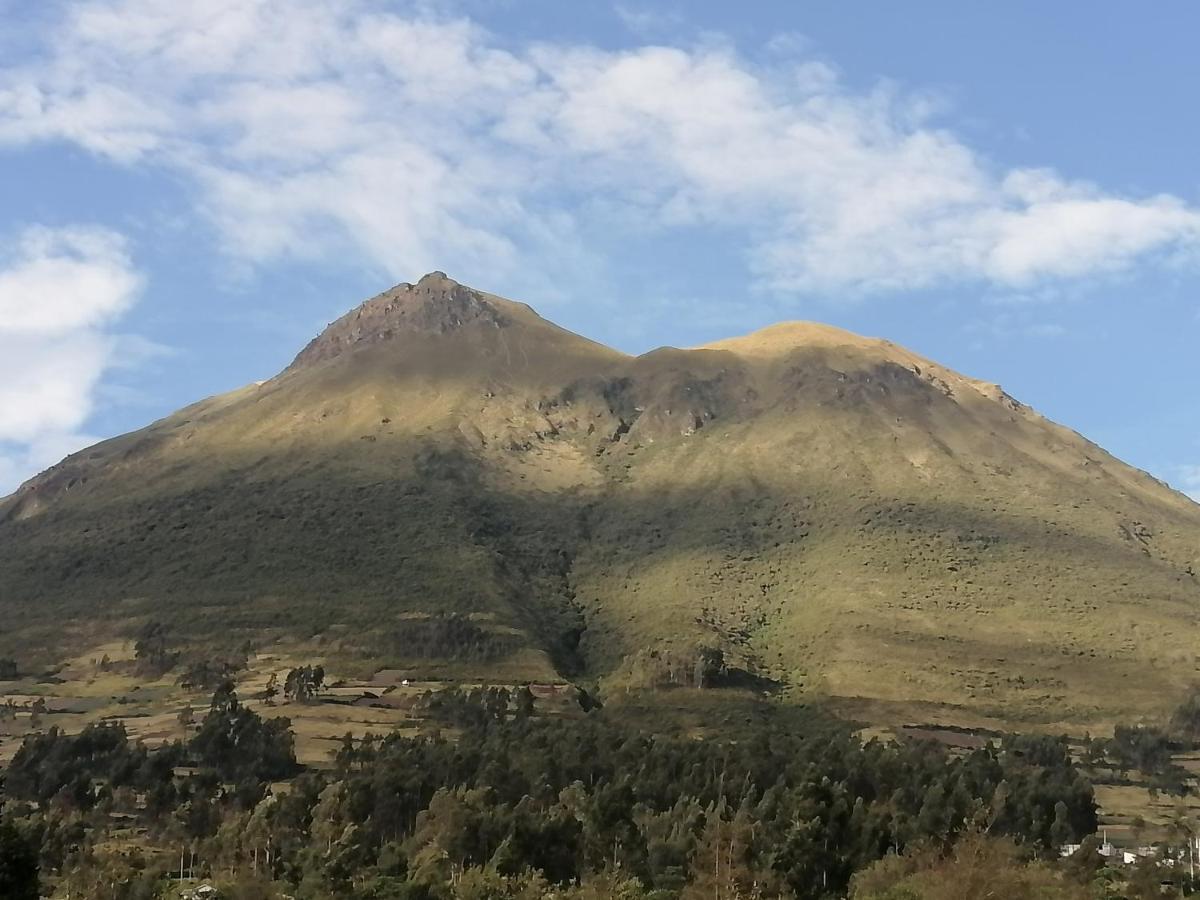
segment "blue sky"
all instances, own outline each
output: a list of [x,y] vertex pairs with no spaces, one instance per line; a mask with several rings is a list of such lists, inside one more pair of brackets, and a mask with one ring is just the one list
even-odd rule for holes
[[527,301],[564,326],[632,352],[705,342],[785,319],[813,319],[892,339],[968,374],[989,380],[1135,464],[1200,497],[1200,402],[1195,348],[1200,332],[1200,119],[1195,112],[1200,8],[1185,2],[1155,4],[1152,13],[1126,4],[590,2],[478,0],[408,3],[373,0],[116,0],[67,3],[0,1],[0,494],[75,448],[142,425],[193,400],[273,375],[329,320],[381,289],[438,268],[471,285]]

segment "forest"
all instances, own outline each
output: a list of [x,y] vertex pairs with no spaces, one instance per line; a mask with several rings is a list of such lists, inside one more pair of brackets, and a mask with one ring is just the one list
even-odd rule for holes
[[700,740],[649,733],[600,708],[570,716],[541,715],[529,688],[447,689],[422,696],[423,734],[345,738],[325,769],[298,767],[287,719],[265,720],[240,702],[231,681],[217,686],[208,712],[190,740],[152,749],[131,740],[121,724],[95,724],[75,736],[52,730],[28,737],[4,773],[0,895],[15,900],[48,895],[122,900],[177,896],[181,884],[211,883],[226,897],[360,900],[537,897],[715,898],[934,897],[950,866],[963,865],[1038,883],[1045,897],[1086,897],[1097,868],[1086,861],[1051,866],[1059,845],[1085,837],[1097,828],[1093,787],[1063,739],[1009,734],[971,752],[952,752],[933,742],[862,740],[851,725],[818,712],[748,723],[736,737]]

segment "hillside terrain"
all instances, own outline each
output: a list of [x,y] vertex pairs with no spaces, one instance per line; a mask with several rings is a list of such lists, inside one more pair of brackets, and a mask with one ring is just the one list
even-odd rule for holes
[[705,651],[722,651],[726,682],[777,693],[786,702],[822,698],[866,721],[977,725],[1000,722],[1083,728],[1165,714],[1200,676],[1200,506],[985,382],[972,380],[890,343],[815,324],[789,323],[696,349],[663,348],[634,358],[562,330],[528,308],[433,274],[378,295],[328,327],[276,378],[189,406],[157,423],[75,454],[0,501],[0,654],[34,672],[136,637],[150,623],[167,623],[175,653],[235,654],[296,645],[363,679],[382,669],[426,670],[454,680],[575,681],[612,693],[690,683]]

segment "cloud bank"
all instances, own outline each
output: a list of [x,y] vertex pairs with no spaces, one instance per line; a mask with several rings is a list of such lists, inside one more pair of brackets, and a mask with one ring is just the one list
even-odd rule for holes
[[399,278],[441,267],[468,274],[586,263],[589,235],[701,228],[719,229],[740,246],[756,282],[767,289],[849,296],[967,282],[1010,288],[1105,275],[1146,262],[1195,261],[1200,243],[1200,210],[1173,196],[1124,196],[1044,170],[998,168],[937,121],[938,103],[887,84],[854,92],[824,63],[796,56],[759,65],[719,42],[687,47],[645,46],[621,52],[558,44],[509,46],[467,20],[383,10],[379,4],[322,0],[245,0],[189,4],[158,0],[70,4],[52,25],[32,37],[40,50],[29,62],[0,69],[0,144],[68,140],[118,164],[157,166],[184,175],[230,253],[252,263],[355,252]]
[[115,338],[105,329],[134,303],[143,285],[121,236],[107,229],[78,227],[57,228],[30,227],[18,235],[8,256],[0,256],[0,496],[6,493],[22,477],[95,440],[80,432],[93,408],[97,388],[105,371],[113,364]]

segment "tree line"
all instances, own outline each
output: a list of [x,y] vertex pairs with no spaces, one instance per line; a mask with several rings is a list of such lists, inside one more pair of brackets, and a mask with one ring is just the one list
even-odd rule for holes
[[[432,727],[419,736],[345,737],[327,770],[299,770],[286,718],[265,720],[239,702],[231,682],[217,688],[207,714],[192,739],[152,750],[130,739],[120,724],[94,725],[74,737],[55,731],[28,737],[6,771],[7,827],[30,841],[43,879],[74,889],[73,896],[153,897],[164,891],[173,872],[212,878],[232,897],[294,896],[300,900],[432,900],[515,896],[666,898],[845,897],[854,877],[882,858],[930,847],[949,849],[970,833],[1014,840],[1029,852],[1052,855],[1057,844],[1091,833],[1097,825],[1093,791],[1062,739],[1012,736],[968,753],[954,753],[934,743],[909,740],[864,742],[844,723],[813,713],[800,728],[791,720],[751,721],[737,737],[702,740],[647,733],[602,708],[576,717],[540,716],[529,689],[449,690],[428,694],[419,705]],[[136,833],[139,852],[114,856],[107,837]]]

